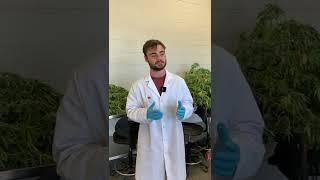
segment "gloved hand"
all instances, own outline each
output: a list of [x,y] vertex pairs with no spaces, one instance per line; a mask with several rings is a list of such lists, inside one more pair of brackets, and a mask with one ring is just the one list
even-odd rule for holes
[[179,120],[182,120],[185,114],[185,108],[183,106],[181,101],[179,99],[178,104],[176,115]]
[[148,107],[147,112],[147,119],[152,121],[153,120],[160,120],[162,118],[163,114],[163,113],[158,110],[154,110],[153,107],[155,106],[155,102],[154,102]]
[[240,159],[240,148],[237,144],[233,142],[229,135],[228,129],[226,128],[224,124],[220,123],[217,125],[218,137],[217,151],[214,157],[214,163],[213,161],[214,167],[214,173],[219,176],[234,176],[236,169]]

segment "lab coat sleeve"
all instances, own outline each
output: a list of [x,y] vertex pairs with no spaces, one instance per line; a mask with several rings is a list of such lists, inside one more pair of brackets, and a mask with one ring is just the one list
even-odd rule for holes
[[106,156],[108,153],[107,147],[103,146],[97,139],[93,137],[92,132],[89,128],[89,123],[95,123],[93,122],[88,122],[86,111],[82,97],[77,82],[77,77],[75,72],[74,76],[68,86],[58,111],[57,115],[54,139],[53,144],[53,157],[57,164],[57,172],[63,179],[70,180],[85,180],[89,179],[104,180],[108,178],[107,163]]
[[264,156],[265,150],[262,137],[264,128],[264,122],[261,115],[257,105],[255,99],[247,82],[238,64],[234,58],[234,74],[231,76],[234,76],[234,82],[230,82],[236,86],[233,89],[234,98],[233,105],[231,111],[229,123],[230,130],[230,134],[233,141],[239,145],[240,149],[240,161],[238,165],[233,179],[245,179],[255,175],[260,167]]
[[147,118],[147,108],[144,107],[143,104],[141,93],[139,92],[135,82],[130,89],[128,94],[126,106],[126,110],[128,118],[136,122],[145,124],[150,122]]
[[182,83],[180,92],[184,92],[182,94],[182,104],[185,108],[185,115],[182,121],[187,119],[190,118],[193,113],[194,110],[193,105],[193,99],[185,81],[185,80],[182,79]]

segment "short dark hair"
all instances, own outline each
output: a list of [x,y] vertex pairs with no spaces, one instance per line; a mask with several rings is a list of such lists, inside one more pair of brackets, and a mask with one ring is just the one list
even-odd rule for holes
[[165,45],[160,41],[155,39],[151,39],[147,41],[146,41],[144,45],[143,46],[143,52],[146,57],[146,53],[148,49],[156,47],[157,45],[161,45],[164,49],[166,49]]

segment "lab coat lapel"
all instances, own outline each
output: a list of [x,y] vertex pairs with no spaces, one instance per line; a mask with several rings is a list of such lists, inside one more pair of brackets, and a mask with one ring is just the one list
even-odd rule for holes
[[[158,97],[160,97],[160,95],[151,77],[149,73],[148,74],[145,78],[145,80],[147,84],[148,87],[156,94],[157,94]],[[171,73],[166,70],[166,76],[165,81],[163,86],[167,88],[171,87],[170,86],[171,80],[173,77]]]
[[151,77],[149,73],[145,78],[145,80],[149,89],[151,89],[159,98],[160,96],[160,95]]
[[167,89],[170,88],[171,81],[172,77],[173,77],[171,73],[166,70],[166,76],[165,81],[163,86],[167,88]]

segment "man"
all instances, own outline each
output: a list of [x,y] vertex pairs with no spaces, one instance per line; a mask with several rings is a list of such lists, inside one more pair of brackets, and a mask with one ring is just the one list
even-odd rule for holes
[[165,51],[166,47],[160,40],[148,40],[143,47],[144,59],[149,64],[150,70],[147,76],[135,82],[132,86],[128,95],[126,108],[128,117],[132,120],[140,123],[139,128],[137,151],[136,170],[135,175],[137,180],[162,180],[166,179],[171,180],[186,180],[185,150],[184,145],[184,136],[183,132],[182,121],[190,117],[193,112],[193,100],[189,90],[184,80],[180,77],[165,70],[167,61]]
[[257,172],[262,162],[264,156],[265,150],[263,143],[262,137],[264,126],[264,122],[254,98],[245,78],[243,75],[235,57],[223,49],[214,45],[213,44],[212,53],[212,68],[214,84],[213,91],[213,97],[214,101],[213,106],[213,120],[218,126],[210,130],[217,129],[217,143],[213,147],[213,160],[212,171],[213,179],[220,179],[220,177],[226,177],[230,179],[246,179],[255,175]]

